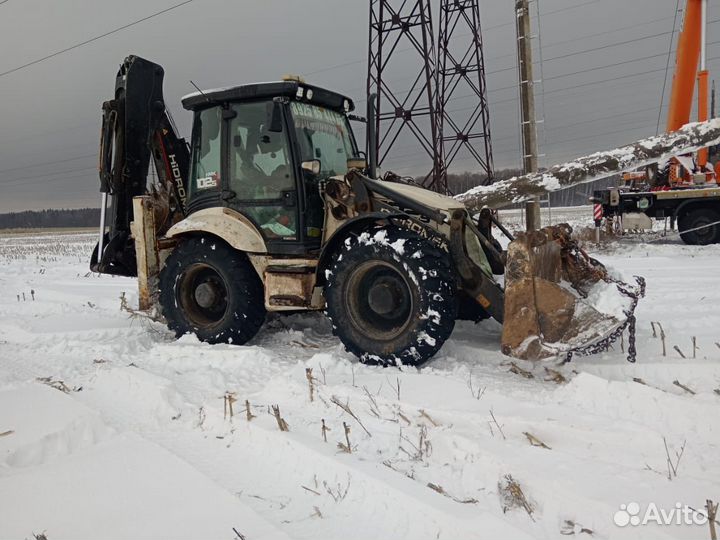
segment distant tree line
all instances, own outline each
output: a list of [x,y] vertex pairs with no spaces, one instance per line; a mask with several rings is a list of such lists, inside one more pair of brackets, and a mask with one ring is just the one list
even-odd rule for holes
[[84,208],[86,209],[29,211],[0,214],[0,229],[37,228],[68,228],[89,227],[98,226],[100,219],[100,211],[96,208]]

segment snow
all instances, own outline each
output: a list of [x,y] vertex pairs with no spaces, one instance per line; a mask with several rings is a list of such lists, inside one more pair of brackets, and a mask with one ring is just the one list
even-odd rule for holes
[[[647,296],[638,306],[638,363],[629,365],[617,350],[558,366],[556,361],[515,363],[535,376],[531,380],[510,372],[509,360],[499,353],[500,326],[489,320],[477,325],[461,322],[434,360],[419,369],[364,366],[344,350],[321,313],[272,317],[248,346],[208,345],[189,335],[177,340],[163,326],[119,309],[123,291],[130,305],[137,305],[136,280],[88,273],[87,261],[95,240],[92,234],[37,234],[0,237],[0,473],[0,538],[29,538],[44,531],[49,539],[237,538],[233,528],[250,539],[396,539],[563,538],[568,530],[593,529],[595,538],[707,538],[707,525],[617,527],[612,521],[621,504],[653,502],[669,511],[679,502],[702,510],[706,498],[720,498],[718,406],[720,406],[719,288],[720,246],[690,247],[676,239],[632,238],[590,252],[623,276],[642,275],[648,279]],[[533,507],[532,519],[521,507],[504,511],[498,486],[511,473]],[[591,209],[554,210],[553,221],[591,222]],[[672,457],[686,443],[676,476],[668,481],[663,437]],[[291,431],[282,433],[267,408],[277,404]],[[663,356],[661,339],[654,337],[650,321],[662,323],[668,356]],[[351,454],[336,446],[344,440],[343,421],[350,427]],[[314,400],[310,401],[305,368],[313,368]],[[234,397],[234,417],[223,411],[227,392]],[[545,367],[558,371],[567,382],[555,383]],[[532,447],[525,431],[551,448]],[[333,403],[334,397],[353,411],[357,420]],[[246,420],[245,399],[256,417]],[[331,429],[323,442],[321,420]],[[600,310],[611,313],[619,307],[607,304]],[[693,359],[692,336],[699,347]],[[697,393],[686,393],[675,380]]]
[[393,242],[389,242],[387,238],[387,230],[382,229],[373,234],[365,232],[358,236],[358,242],[362,245],[380,245],[387,246],[394,250],[400,256],[404,255],[405,251],[404,249],[405,239],[398,239]]

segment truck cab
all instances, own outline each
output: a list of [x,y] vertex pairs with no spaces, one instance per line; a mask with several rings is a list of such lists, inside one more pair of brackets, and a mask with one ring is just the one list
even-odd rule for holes
[[324,215],[324,203],[320,192],[321,182],[330,177],[345,175],[351,167],[363,162],[347,116],[355,108],[352,100],[339,94],[294,80],[260,83],[194,93],[182,98],[183,106],[195,114],[190,147],[190,168],[187,190],[188,215],[204,209],[227,208],[242,214],[262,236],[268,253],[300,256],[318,252],[321,246]]

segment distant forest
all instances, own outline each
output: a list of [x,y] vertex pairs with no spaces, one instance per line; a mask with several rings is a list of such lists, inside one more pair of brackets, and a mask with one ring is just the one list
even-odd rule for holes
[[[93,227],[98,226],[100,218],[99,209],[93,208],[72,210],[53,210],[31,211],[4,214],[0,214],[0,229],[51,228],[64,228]],[[617,184],[615,176],[607,179],[592,183],[577,186],[551,194],[551,203],[552,207],[567,206],[575,206],[588,204],[588,198],[594,190]],[[482,184],[486,179],[485,174],[467,172],[459,174],[448,174],[448,182],[451,193],[462,193],[475,186]],[[521,174],[521,171],[514,169],[502,169],[495,172],[495,180],[502,180]]]
[[50,228],[67,228],[94,227],[99,225],[100,217],[100,211],[96,208],[84,208],[86,209],[64,210],[52,210],[30,211],[2,214],[0,214],[0,229]]

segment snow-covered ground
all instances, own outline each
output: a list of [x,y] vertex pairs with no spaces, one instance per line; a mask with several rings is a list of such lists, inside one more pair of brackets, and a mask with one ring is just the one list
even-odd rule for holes
[[[495,322],[460,323],[438,356],[421,369],[365,367],[344,350],[321,315],[271,317],[259,336],[248,346],[206,345],[189,336],[176,341],[163,326],[120,310],[122,292],[131,305],[136,301],[135,280],[92,275],[86,265],[95,238],[86,234],[0,236],[0,539],[29,538],[44,531],[48,539],[200,538],[225,539],[387,539],[558,538],[568,535],[602,538],[709,538],[708,525],[615,525],[614,517],[624,504],[639,503],[641,518],[650,503],[668,513],[679,504],[702,510],[707,499],[720,500],[720,246],[688,248],[675,239],[628,240],[602,248],[595,256],[626,275],[639,274],[648,278],[647,298],[638,307],[638,362],[629,365],[620,349],[558,367],[555,362],[515,364],[533,375],[532,379],[510,371],[510,361],[498,352],[500,328]],[[519,484],[530,512],[504,492],[509,474]],[[651,321],[663,324],[667,356],[651,327]],[[281,431],[269,408],[276,404],[290,431]],[[314,395],[311,402],[305,368],[312,368]],[[585,219],[586,209],[566,215],[574,221]],[[349,426],[350,454],[339,447],[347,444],[343,424]],[[668,472],[665,442],[676,473]],[[226,395],[233,397],[233,415],[226,409]],[[246,419],[246,399],[254,418]]]

